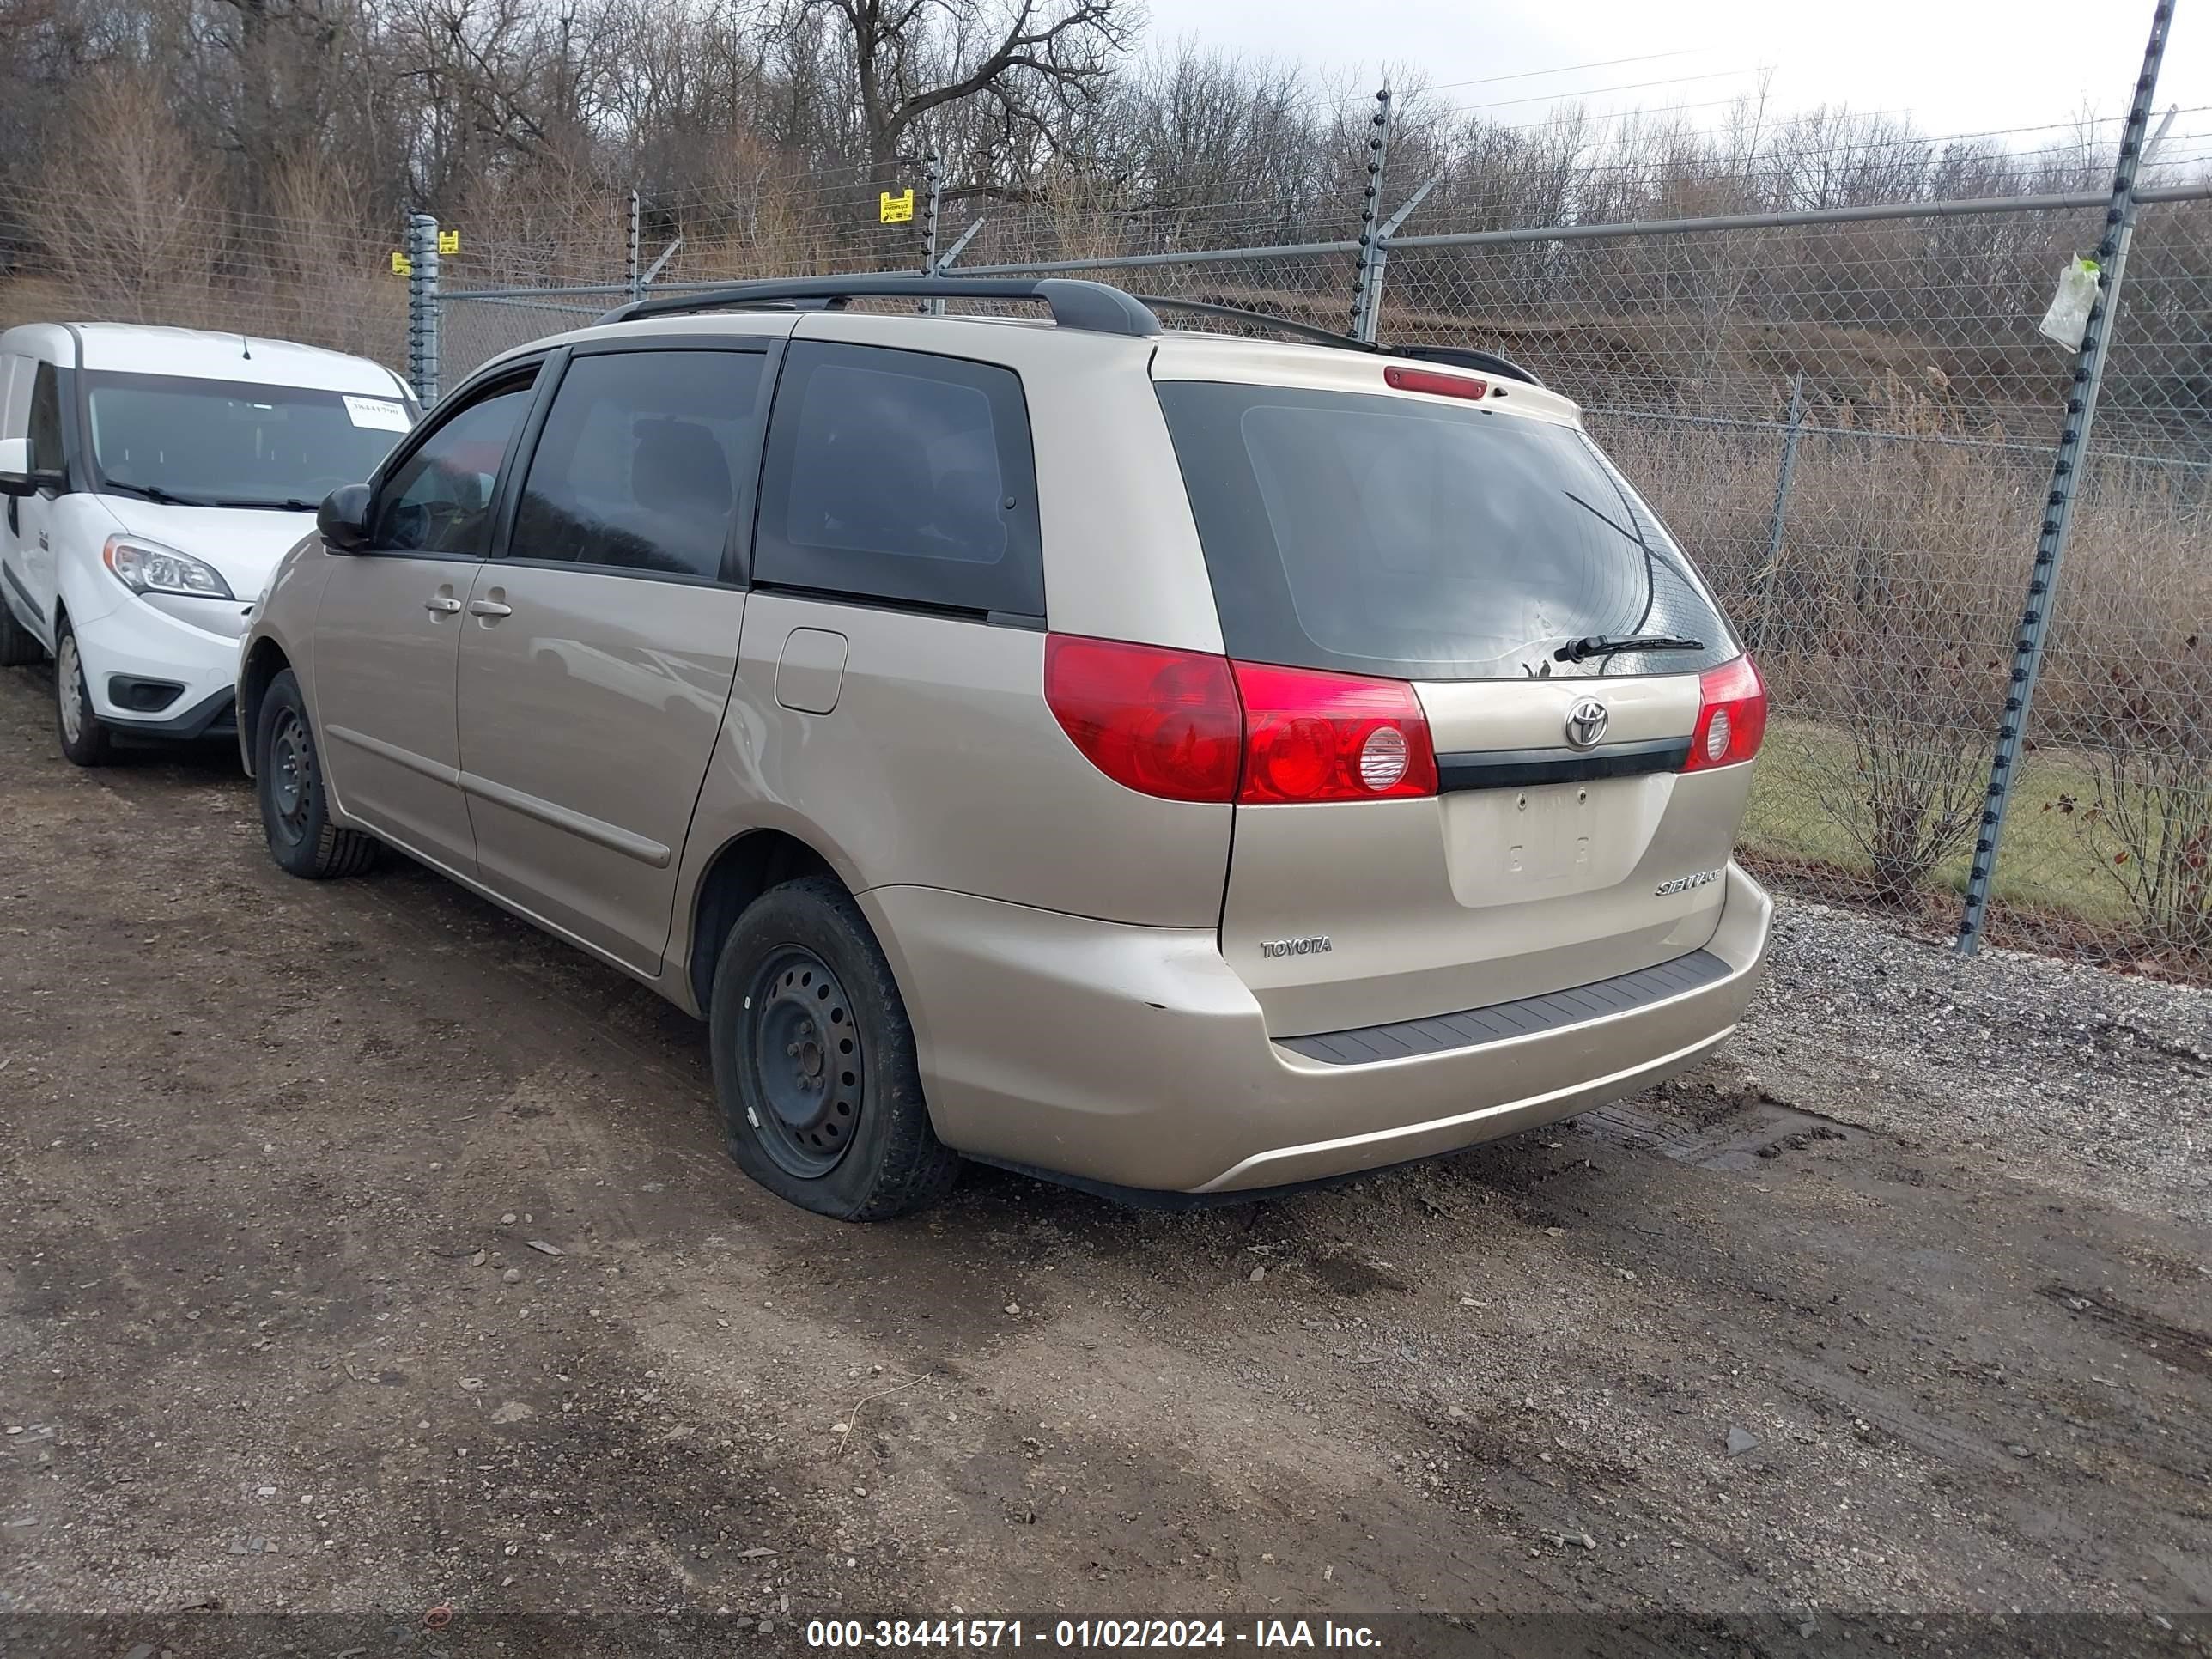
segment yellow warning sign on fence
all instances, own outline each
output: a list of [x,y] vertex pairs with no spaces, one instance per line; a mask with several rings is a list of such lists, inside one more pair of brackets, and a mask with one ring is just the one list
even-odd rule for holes
[[[442,256],[459,254],[461,247],[460,233],[457,230],[441,229],[437,236],[437,252]],[[394,251],[390,253],[390,268],[392,275],[405,277],[413,275],[412,258],[405,252]]]
[[896,196],[887,191],[879,193],[879,222],[886,224],[911,222],[915,216],[915,191],[911,186]]

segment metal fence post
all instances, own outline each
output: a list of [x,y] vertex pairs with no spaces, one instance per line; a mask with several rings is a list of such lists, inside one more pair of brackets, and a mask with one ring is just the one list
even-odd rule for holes
[[[933,149],[925,159],[925,198],[921,218],[922,260],[920,273],[926,277],[938,275],[938,227],[941,186],[940,155]],[[926,314],[944,315],[942,301],[926,301],[920,308]]]
[[438,221],[431,215],[418,213],[410,216],[408,229],[408,375],[416,398],[426,409],[436,401],[439,387],[441,303],[439,293]]
[[1354,337],[1372,343],[1378,339],[1382,302],[1392,238],[1440,181],[1433,178],[1425,182],[1374,234],[1371,263],[1360,293],[1360,314],[1355,323]]
[[634,189],[628,194],[626,220],[626,243],[624,279],[626,292],[630,301],[635,302],[641,297],[643,284],[641,279],[641,198],[639,191]]
[[2052,479],[2021,623],[1956,945],[1960,957],[1976,955],[1983,936],[2008,806],[2023,750],[2024,736],[2044,656],[2060,574],[2106,366],[2106,343],[2120,293],[2137,204],[2134,189],[2173,8],[2173,0],[2159,0],[2120,144],[2102,239],[2097,249],[2100,289],[2077,352],[2053,465]]
[[1753,639],[1753,649],[1763,653],[1766,650],[1779,577],[1788,499],[1793,479],[1803,417],[1804,374],[1802,369],[1795,372],[1770,526],[1766,558],[1759,574],[1760,591],[1759,616]]
[[921,274],[930,276],[937,274],[938,225],[942,179],[939,155],[933,150],[926,158],[925,198],[921,229],[923,254]]
[[1352,331],[1359,338],[1372,340],[1373,334],[1362,331],[1369,326],[1369,295],[1379,276],[1381,241],[1376,225],[1391,118],[1392,94],[1387,86],[1376,93],[1376,108],[1370,123],[1357,264],[1350,318]]

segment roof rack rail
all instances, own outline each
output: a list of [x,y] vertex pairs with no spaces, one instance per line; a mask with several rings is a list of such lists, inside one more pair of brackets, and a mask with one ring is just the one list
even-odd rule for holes
[[1157,311],[1168,310],[1232,319],[1331,348],[1449,363],[1540,386],[1544,384],[1534,373],[1501,356],[1473,349],[1443,346],[1375,343],[1315,325],[1238,307],[1170,296],[1134,295],[1105,283],[1080,279],[924,276],[882,273],[752,281],[690,292],[659,295],[616,307],[596,319],[599,325],[721,309],[806,307],[838,308],[858,298],[1028,300],[1046,304],[1058,325],[1135,337],[1150,337],[1162,331]]
[[835,308],[858,298],[1006,300],[1030,300],[1047,305],[1059,326],[1145,338],[1162,331],[1158,317],[1133,295],[1104,283],[1066,278],[956,277],[895,274],[755,280],[691,293],[664,295],[634,301],[605,313],[597,322],[605,324],[710,310],[802,306],[811,302]]
[[1228,319],[1288,334],[1308,342],[1371,354],[1390,349],[1325,327],[1231,305],[1160,295],[1141,295],[1135,296],[1153,311],[1170,310]]
[[1322,326],[1225,304],[1151,295],[1135,296],[1151,310],[1185,312],[1232,319],[1286,334],[1307,342],[1373,355],[1387,355],[1451,364],[1542,387],[1544,384],[1534,373],[1502,356],[1471,348],[1367,342]]

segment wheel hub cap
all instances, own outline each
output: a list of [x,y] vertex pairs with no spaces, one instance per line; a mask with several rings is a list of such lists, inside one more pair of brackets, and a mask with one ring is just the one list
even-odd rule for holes
[[79,740],[82,730],[82,669],[73,635],[63,641],[57,665],[58,690],[60,719],[65,736],[72,744]]

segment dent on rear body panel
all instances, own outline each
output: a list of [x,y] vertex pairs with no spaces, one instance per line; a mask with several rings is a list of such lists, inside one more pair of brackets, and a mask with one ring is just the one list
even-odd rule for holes
[[862,898],[917,1011],[924,1082],[940,1134],[964,1152],[1139,1188],[1199,1190],[1259,1187],[1377,1166],[1443,1152],[1566,1115],[1669,1076],[1723,1038],[1737,1019],[1756,980],[1770,910],[1764,895],[1733,868],[1725,874],[1720,926],[1706,931],[1728,973],[1612,1019],[1371,1066],[1316,1060],[1275,1042],[1249,986],[1223,961],[1210,933],[1121,927],[926,889],[880,888]]

